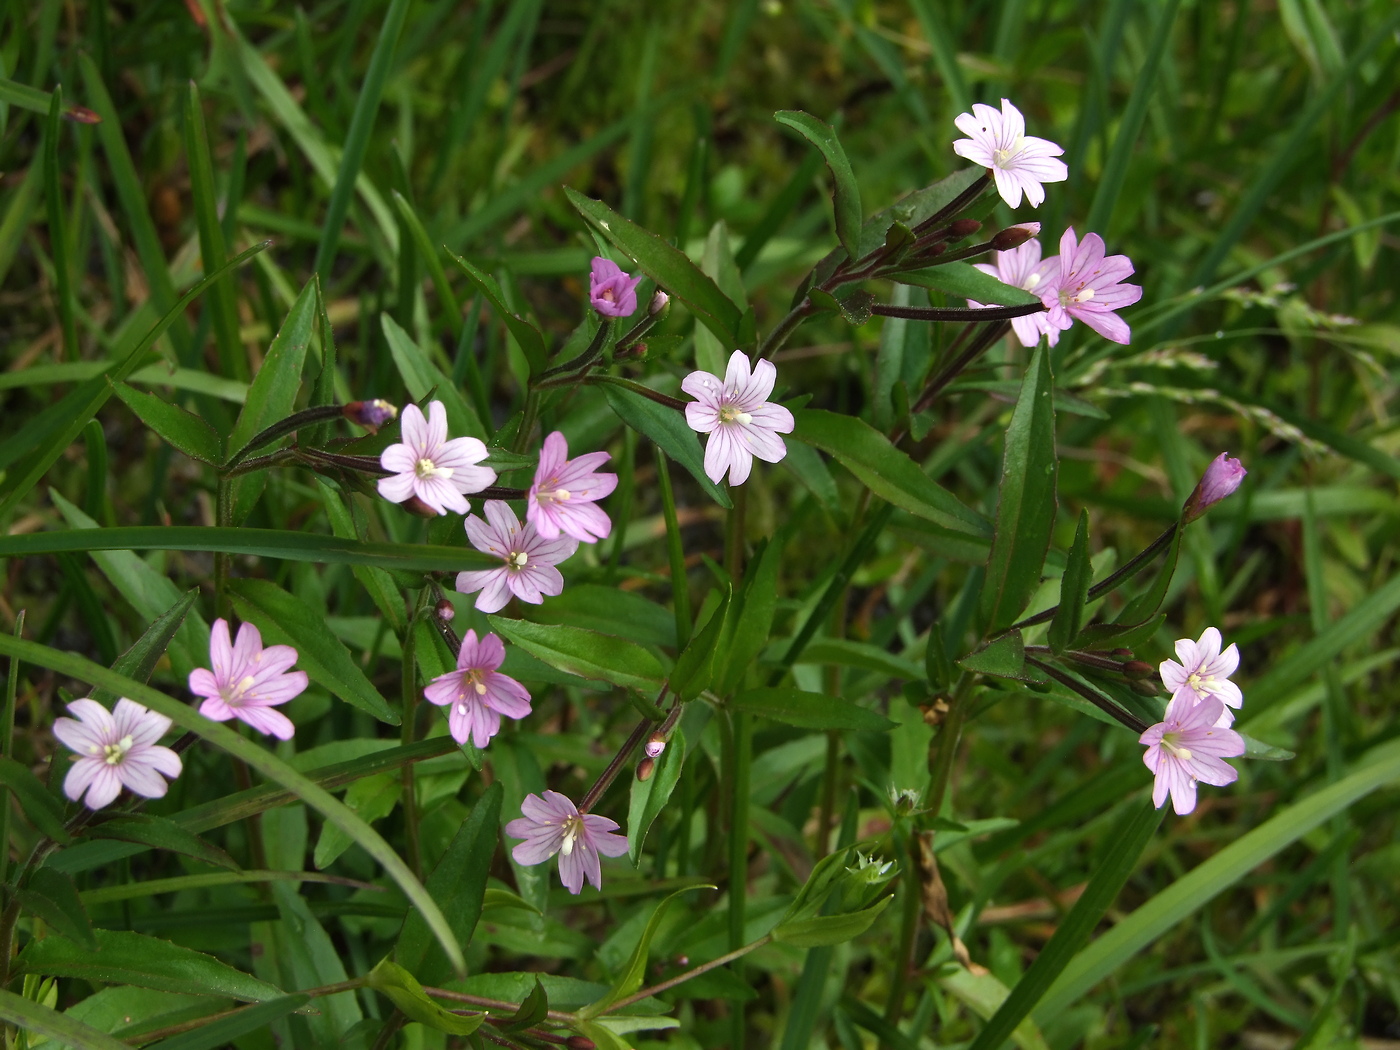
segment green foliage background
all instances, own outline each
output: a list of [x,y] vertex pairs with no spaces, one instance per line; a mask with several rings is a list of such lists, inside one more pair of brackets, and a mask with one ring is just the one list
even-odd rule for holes
[[[83,383],[129,352],[199,278],[266,238],[274,242],[177,317],[124,387],[182,406],[207,423],[221,452],[279,329],[300,345],[279,413],[325,395],[410,401],[412,367],[438,370],[467,412],[499,426],[519,404],[526,361],[440,245],[495,276],[511,309],[534,320],[556,353],[582,319],[594,239],[559,187],[567,185],[679,244],[772,329],[802,274],[835,245],[828,176],[814,150],[772,118],[798,108],[836,124],[869,213],[960,168],[952,119],[972,102],[1012,98],[1036,134],[1064,144],[1070,176],[1037,212],[1048,254],[1065,225],[1098,232],[1138,267],[1130,348],[1071,332],[1054,352],[1060,509],[1051,549],[1067,551],[1084,508],[1100,575],[1161,533],[1211,457],[1227,449],[1250,469],[1245,489],[1188,531],[1160,630],[1136,652],[1155,664],[1176,639],[1215,624],[1243,650],[1244,732],[1297,754],[1290,762],[1239,761],[1241,781],[1160,825],[1095,935],[1017,1036],[1019,1046],[1360,1046],[1400,1037],[1396,925],[1395,625],[1397,258],[1400,158],[1398,14],[1388,0],[1206,0],[626,3],[327,0],[321,3],[8,0],[0,20],[0,351],[0,516],[9,536],[0,626],[110,667],[188,587],[202,590],[151,683],[180,701],[214,610],[212,549],[48,553],[40,535],[76,527],[212,526],[220,493],[193,424],[182,452],[155,437],[148,404]],[[751,1046],[965,1046],[1039,953],[1090,876],[1113,865],[1150,782],[1132,737],[1020,688],[982,692],[953,771],[945,826],[936,842],[952,916],[986,982],[958,968],[944,933],[923,927],[897,1027],[885,1021],[909,879],[869,933],[835,947],[770,944],[666,997],[680,1028],[630,1037],[639,1048],[728,1046],[740,1001]],[[74,964],[36,964],[11,982],[0,1015],[39,1036],[38,1003],[128,1040],[261,997],[274,1002],[232,1046],[373,1046],[394,1000],[362,988],[320,998],[319,1014],[280,994],[367,975],[394,945],[407,902],[358,839],[300,803],[250,813],[227,800],[249,768],[198,746],[167,800],[149,808],[203,834],[246,869],[328,872],[343,881],[200,884],[218,865],[175,852],[59,851],[102,938],[154,935],[226,963],[133,990]],[[245,526],[306,533],[303,550],[235,549],[233,576],[270,579],[301,603],[288,622],[318,621],[333,673],[290,709],[300,731],[277,755],[301,773],[336,765],[347,804],[426,877],[495,781],[503,820],[545,784],[578,798],[636,720],[631,704],[517,656],[536,689],[536,716],[493,743],[485,776],[443,738],[438,716],[402,733],[375,719],[375,700],[401,713],[405,633],[373,599],[412,583],[411,545],[463,546],[459,521],[424,523],[362,497],[344,533],[325,509],[341,498],[303,469],[243,488]],[[824,802],[911,870],[884,790],[924,768],[924,635],[937,618],[954,657],[969,651],[980,558],[902,512],[869,553],[796,681],[889,714],[903,729],[830,738],[765,720],[754,733],[748,920],[756,937],[782,913],[814,863],[812,818]],[[695,725],[685,772],[634,873],[622,860],[577,901],[495,845],[483,918],[466,950],[474,994],[521,1003],[539,970],[554,1010],[583,1008],[622,976],[656,904],[673,888],[725,880],[718,745]],[[564,567],[570,590],[535,618],[619,632],[667,661],[678,640],[663,508],[652,454],[589,388],[545,416],[580,448],[608,447],[628,479],[609,505],[616,537]],[[849,473],[800,452],[748,488],[750,545],[793,524],[781,555],[773,639],[789,638],[846,551],[863,489]],[[897,382],[942,348],[829,317],[808,323],[777,357],[780,395],[890,426]],[[993,513],[1003,436],[1027,357],[1004,347],[929,417],[915,458],[971,507]],[[13,757],[61,796],[50,723],[83,671],[34,665],[12,673]],[[652,985],[729,948],[723,892],[694,890],[662,917],[642,984]],[[724,514],[688,475],[673,469],[693,603],[716,591],[701,556],[722,560]],[[673,376],[728,355],[676,305],[640,374]],[[11,873],[45,831],[33,799],[9,817]],[[335,341],[335,371],[317,378],[330,340],[301,291],[316,271]],[[413,775],[364,765],[396,743],[417,748]],[[398,1037],[407,1046],[466,1045],[419,1019]],[[63,105],[97,109],[102,123],[48,119],[49,95],[60,84]],[[57,949],[74,941],[25,917],[20,941]],[[315,538],[358,533],[363,544],[334,555]],[[1041,606],[1052,604],[1064,557],[1052,553]],[[438,955],[415,976],[430,986],[452,976]],[[413,634],[422,673],[444,656]],[[628,805],[617,787],[600,809],[622,821]],[[241,616],[258,598],[235,588]]]

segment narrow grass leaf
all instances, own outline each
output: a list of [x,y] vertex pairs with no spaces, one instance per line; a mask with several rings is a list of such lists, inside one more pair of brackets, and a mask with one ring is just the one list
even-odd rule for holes
[[1061,578],[1059,604],[1048,630],[1048,642],[1055,654],[1061,653],[1079,633],[1093,573],[1088,550],[1088,512],[1082,510],[1064,573]]
[[191,1031],[163,1039],[157,1044],[160,1050],[216,1050],[233,1044],[241,1037],[262,1028],[308,1004],[312,998],[302,993],[296,993],[249,1006]]
[[52,262],[62,338],[62,356],[70,360],[78,360],[79,350],[76,322],[76,297],[62,194],[62,168],[58,161],[58,146],[62,128],[62,87],[52,93],[44,135],[43,146],[49,254]]
[[16,993],[0,988],[0,1018],[15,1025],[21,1031],[52,1040],[61,1045],[79,1050],[130,1050],[130,1045],[84,1023]]
[[383,332],[396,366],[413,401],[421,403],[431,394],[434,400],[442,400],[447,416],[449,437],[471,436],[480,439],[486,438],[486,432],[476,412],[457,387],[435,366],[426,352],[387,312],[380,317]]
[[535,326],[511,310],[495,278],[479,270],[464,258],[449,251],[449,254],[478,292],[486,298],[519,346],[526,359],[532,377],[544,371],[547,364],[548,352],[544,337]]

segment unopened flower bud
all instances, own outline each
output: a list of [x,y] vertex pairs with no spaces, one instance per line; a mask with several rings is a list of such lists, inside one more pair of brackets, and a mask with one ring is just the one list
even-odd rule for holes
[[410,495],[408,499],[400,503],[399,506],[418,516],[430,519],[439,517],[438,511],[416,495]]
[[356,401],[345,405],[342,410],[344,416],[352,422],[369,430],[372,434],[377,433],[379,428],[394,420],[397,416],[398,410],[394,405],[379,399],[367,401]]
[[435,610],[435,614],[440,621],[447,622],[451,622],[455,617],[455,608],[450,600],[443,598],[436,603]]
[[1009,227],[1000,231],[992,237],[989,243],[992,248],[999,251],[1006,251],[1014,248],[1037,236],[1041,228],[1041,224],[1037,222],[1032,222]]
[[653,759],[659,758],[666,748],[667,743],[667,739],[665,735],[658,731],[650,737],[645,746],[645,752],[648,757]]
[[1128,683],[1132,689],[1141,695],[1149,697],[1154,697],[1158,695],[1159,691],[1155,681],[1148,679],[1132,680]]
[[656,317],[660,315],[667,309],[670,299],[669,295],[663,290],[658,288],[654,293],[648,306],[648,312],[649,316]]
[[596,1044],[591,1040],[584,1036],[572,1036],[565,1040],[565,1046],[572,1050],[596,1050]]
[[1132,660],[1122,664],[1121,671],[1127,678],[1134,680],[1150,679],[1158,673],[1157,668],[1147,662],[1139,660]]
[[1111,650],[1111,655],[1123,659],[1132,659],[1134,655],[1133,649],[1123,647],[1119,647]]
[[1204,475],[1183,506],[1181,523],[1188,524],[1201,516],[1207,509],[1235,492],[1239,487],[1247,473],[1239,460],[1230,458],[1227,453],[1221,453],[1207,468]]
[[644,782],[652,776],[655,766],[655,760],[650,757],[644,757],[638,764],[636,771],[636,776],[638,781]]
[[978,231],[982,225],[980,221],[969,219],[960,219],[951,223],[948,228],[952,240],[959,240],[965,238]]

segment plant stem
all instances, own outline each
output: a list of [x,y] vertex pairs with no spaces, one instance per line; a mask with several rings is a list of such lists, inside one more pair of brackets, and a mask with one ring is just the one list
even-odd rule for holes
[[1084,683],[1078,681],[1052,665],[1028,656],[1027,663],[1084,698],[1136,733],[1141,734],[1149,728],[1148,724],[1133,714],[1122,708],[1108,697]]
[[678,651],[684,648],[689,640],[692,626],[689,592],[684,552],[667,458],[660,446],[654,446],[657,472],[667,536],[667,543]]
[[976,358],[1005,334],[1010,328],[1009,323],[1003,322],[986,327],[969,345],[958,358],[943,368],[927,385],[911,408],[910,412],[911,416],[930,407],[938,395],[954,379]]
[[930,787],[926,807],[935,817],[939,815],[948,790],[948,785],[969,706],[975,676],[964,672],[960,677],[949,700],[949,708],[944,718],[930,762]]
[[805,298],[788,313],[760,344],[757,354],[758,359],[771,358],[785,343],[801,324],[815,311],[809,299]]
[[923,890],[920,874],[921,868],[917,854],[918,844],[915,830],[909,826],[905,838],[906,854],[902,878],[904,894],[902,901],[900,931],[890,992],[886,1004],[885,1019],[892,1026],[896,1026],[902,1013],[907,991],[917,935],[922,914]]
[[[484,1010],[493,1010],[512,1013],[519,1011],[520,1004],[453,991],[435,987],[424,987],[424,992],[434,997],[478,1007]],[[562,1011],[550,1010],[545,1014],[549,1019],[564,1022],[574,1021],[573,1015]]]
[[[598,800],[616,778],[637,746],[656,729],[657,723],[650,718],[644,718],[634,729],[618,752],[580,802],[578,809],[581,814],[586,813]],[[665,697],[669,687],[664,684],[655,702],[658,707]],[[671,711],[673,715],[679,711],[679,700]],[[674,719],[669,716],[664,724],[673,724]]]
[[613,322],[609,320],[602,320],[592,340],[583,353],[565,363],[541,373],[536,379],[534,385],[538,385],[543,381],[556,377],[560,377],[580,372],[591,366],[606,346]]
[[873,315],[925,321],[973,322],[1008,320],[1045,311],[1045,306],[1039,303],[1016,306],[996,306],[977,308],[938,308],[906,307],[878,303],[871,306]]
[[[748,816],[752,743],[752,716],[745,712],[732,712],[732,729],[729,768],[731,809],[730,814],[728,905],[729,944],[732,952],[742,946],[746,913],[748,833]],[[743,1050],[745,1039],[745,1014],[742,1001],[735,1001],[732,1006],[732,1021],[731,1050]],[[743,981],[743,968],[736,963],[731,972]]]
[[914,229],[915,233],[932,228],[942,221],[953,218],[978,198],[990,182],[990,174],[984,174],[940,210],[918,224]]
[[246,445],[231,456],[222,467],[225,472],[239,464],[252,452],[287,434],[294,432],[304,426],[337,418],[343,416],[343,405],[325,405],[305,409],[279,421],[253,437]]
[[703,974],[732,962],[771,942],[771,935],[766,935],[749,944],[729,952],[711,961],[697,966],[681,974],[644,989],[612,1004],[608,1011],[618,1011],[652,996],[660,994]]

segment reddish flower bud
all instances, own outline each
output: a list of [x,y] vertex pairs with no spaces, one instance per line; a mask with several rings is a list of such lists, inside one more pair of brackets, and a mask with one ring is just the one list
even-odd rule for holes
[[647,780],[652,776],[655,766],[655,760],[649,757],[644,757],[638,764],[636,771],[637,780],[643,782]]
[[411,495],[408,499],[399,504],[403,508],[411,513],[424,518],[433,519],[439,516],[438,511],[416,495]]
[[1130,679],[1140,680],[1150,678],[1157,674],[1157,669],[1147,662],[1139,660],[1132,660],[1123,664],[1121,669],[1123,674]]
[[450,600],[443,598],[436,603],[435,610],[435,614],[440,621],[447,622],[451,622],[455,617],[455,608]]
[[565,1045],[571,1050],[596,1050],[596,1044],[591,1040],[582,1036],[572,1036],[565,1040]]
[[1014,248],[1037,236],[1040,232],[1041,224],[1033,222],[1012,226],[1004,229],[995,234],[989,242],[991,247],[998,251],[1006,251]]
[[969,219],[959,219],[951,223],[948,228],[951,238],[957,240],[965,238],[978,231],[982,225],[980,221]]

